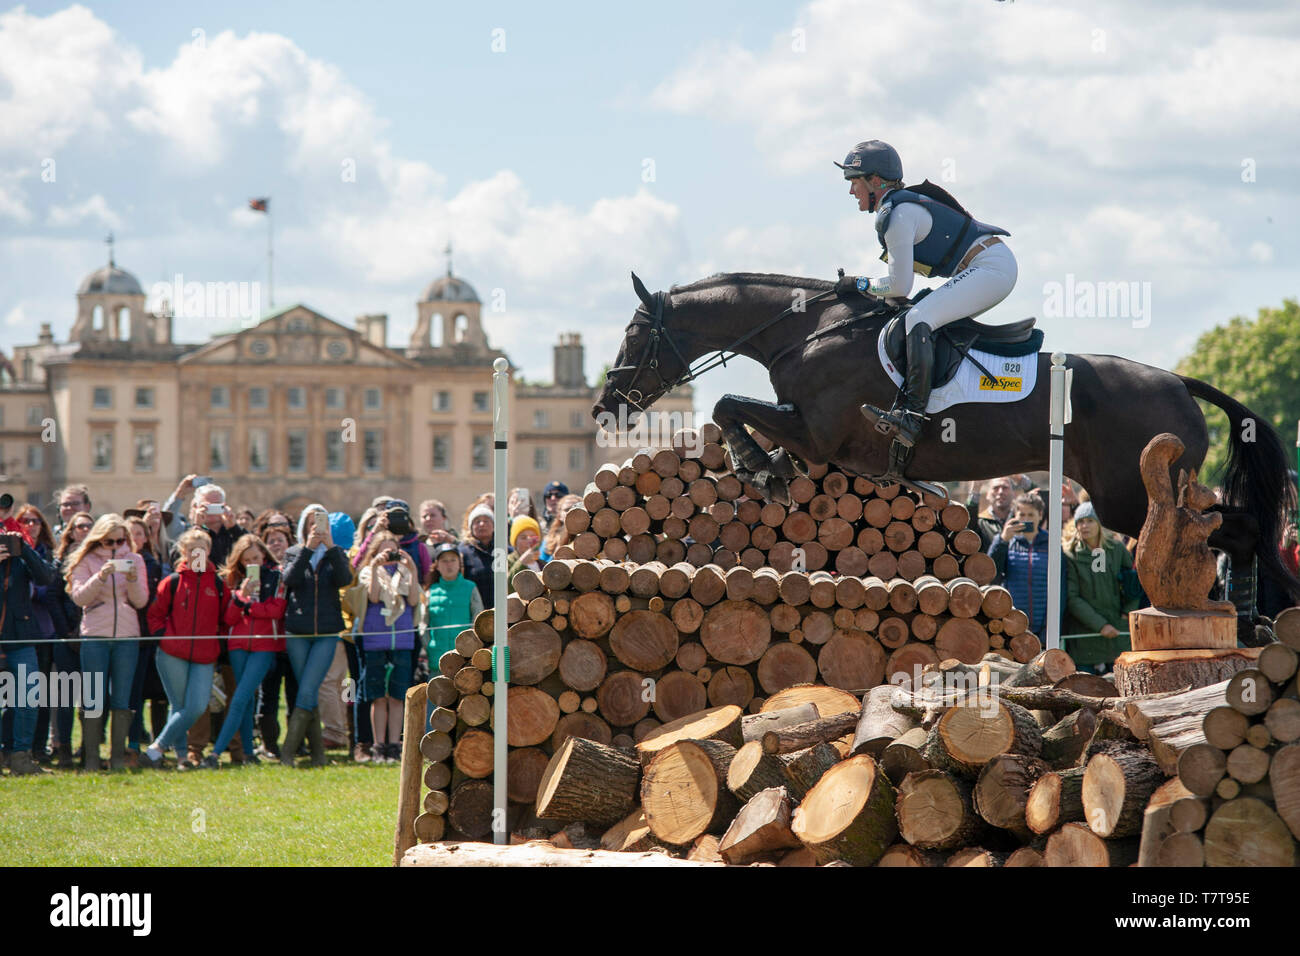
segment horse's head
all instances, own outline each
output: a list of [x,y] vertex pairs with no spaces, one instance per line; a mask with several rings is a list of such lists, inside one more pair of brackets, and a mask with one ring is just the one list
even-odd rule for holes
[[627,421],[634,421],[656,401],[680,382],[687,373],[689,364],[682,347],[687,336],[677,330],[670,330],[667,323],[671,314],[667,292],[650,293],[638,277],[632,273],[633,287],[641,302],[627,328],[614,365],[608,371],[602,391],[592,410],[593,417],[599,419],[603,413],[616,414],[619,406],[627,406]]

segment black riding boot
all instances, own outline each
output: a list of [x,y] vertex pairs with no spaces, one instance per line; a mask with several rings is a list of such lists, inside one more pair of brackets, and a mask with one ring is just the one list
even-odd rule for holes
[[925,418],[924,414],[930,393],[934,359],[933,339],[930,327],[925,323],[918,323],[907,335],[906,341],[907,361],[907,374],[903,392],[899,399],[898,408],[890,415],[897,415],[898,433],[894,439],[906,447],[913,447],[923,427]]

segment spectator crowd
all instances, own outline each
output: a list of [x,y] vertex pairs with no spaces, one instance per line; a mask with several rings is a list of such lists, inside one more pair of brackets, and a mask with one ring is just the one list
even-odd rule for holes
[[[59,519],[52,526],[41,509],[0,494],[0,690],[0,763],[14,776],[60,769],[194,769],[277,761],[292,767],[302,755],[312,767],[327,764],[327,749],[346,749],[357,762],[392,763],[398,761],[405,691],[424,678],[479,612],[493,603],[494,496],[480,495],[455,528],[443,502],[429,498],[415,509],[398,497],[380,495],[358,518],[311,503],[297,515],[232,506],[212,479],[189,475],[166,500],[146,498],[119,513],[96,513],[87,486],[68,486],[55,496]],[[507,505],[512,567],[540,567],[547,541],[553,549],[564,543],[563,514],[577,500],[562,483],[549,484],[540,515],[525,488],[512,491]]]
[[[51,526],[40,509],[0,494],[0,688],[11,688],[0,700],[0,762],[14,775],[103,766],[106,743],[109,769],[165,767],[186,770],[271,761],[325,765],[327,750],[346,750],[356,762],[395,763],[399,756],[405,691],[426,677],[480,611],[493,605],[494,495],[480,494],[455,528],[443,502],[377,496],[357,519],[314,502],[295,515],[268,508],[260,514],[228,503],[222,487],[191,474],[164,500],[145,498],[120,513],[96,514],[88,487],[72,485],[57,493],[58,522]],[[1135,542],[1106,530],[1092,502],[1067,483],[1061,515],[1047,515],[1046,494],[1017,474],[967,486],[971,525],[1034,634],[1046,632],[1050,523],[1062,523],[1062,633],[1117,638],[1127,631],[1127,613],[1146,603],[1132,565]],[[563,517],[582,500],[558,481],[546,486],[540,513],[527,489],[513,489],[507,502],[510,580],[523,568],[539,569],[570,539]],[[1295,569],[1297,548],[1293,525],[1284,542],[1284,560]],[[67,694],[67,676],[78,675],[77,694]],[[74,748],[77,713],[81,720],[80,746]]]

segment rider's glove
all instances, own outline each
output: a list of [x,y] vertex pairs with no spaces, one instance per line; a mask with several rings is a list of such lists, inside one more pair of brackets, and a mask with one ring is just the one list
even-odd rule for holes
[[[859,278],[855,276],[841,275],[835,286],[835,292],[838,298],[845,301],[853,301],[859,298],[865,293],[865,289],[861,287]],[[864,279],[863,282],[870,281]]]

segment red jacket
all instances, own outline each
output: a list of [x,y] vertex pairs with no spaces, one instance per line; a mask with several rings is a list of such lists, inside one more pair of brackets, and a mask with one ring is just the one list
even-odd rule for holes
[[225,608],[230,600],[229,589],[219,581],[211,565],[200,575],[190,569],[183,558],[174,572],[159,583],[156,600],[148,609],[148,622],[151,633],[162,631],[161,649],[172,656],[195,663],[214,663],[219,656],[220,642],[212,637],[227,632],[223,622]]
[[283,625],[287,604],[278,572],[263,565],[261,586],[258,603],[245,604],[237,592],[233,592],[225,610],[224,621],[230,628],[227,644],[229,650],[269,651],[276,652],[286,650]]

